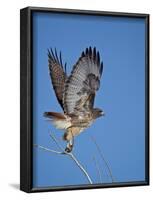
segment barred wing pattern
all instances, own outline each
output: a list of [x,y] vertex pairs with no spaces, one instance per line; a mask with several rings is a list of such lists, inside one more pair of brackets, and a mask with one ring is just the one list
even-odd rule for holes
[[55,48],[55,54],[51,48],[49,51],[48,49],[48,60],[49,68],[49,72],[51,79],[54,90],[58,101],[62,108],[63,108],[63,96],[65,80],[67,79],[66,70],[66,62],[64,66],[63,65],[61,55],[61,51],[59,57],[57,56],[57,52]]
[[100,57],[99,52],[96,51],[96,48],[92,49],[91,47],[87,48],[85,52],[82,52],[82,54],[75,66],[74,66],[72,71],[71,74],[67,80],[65,84],[65,88],[64,92],[63,101],[64,109],[65,113],[79,115],[84,113],[87,112],[93,108],[94,100],[96,91],[99,89],[100,85],[100,80],[102,73],[103,68],[103,64],[104,63],[100,62]]

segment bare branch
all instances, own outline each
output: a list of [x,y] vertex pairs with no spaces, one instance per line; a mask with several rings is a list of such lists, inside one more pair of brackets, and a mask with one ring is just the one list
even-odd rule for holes
[[98,144],[93,136],[91,136],[92,141],[94,142],[100,155],[106,166],[110,175],[110,177],[113,184],[114,180],[110,167],[109,166],[109,165],[105,159],[103,154]]
[[75,162],[79,168],[80,168],[87,178],[90,184],[94,184],[93,183],[90,177],[87,172],[81,164],[75,157],[72,153],[67,153],[67,155],[68,155],[72,158],[73,162],[74,160]]
[[37,147],[46,151],[53,152],[51,153],[61,154],[61,152],[49,149],[49,148],[44,147],[40,145],[35,144],[32,146]]
[[50,136],[52,139],[56,144],[60,150],[64,152],[65,151],[63,147],[61,146],[59,142],[53,134],[50,134]]
[[70,157],[76,164],[78,167],[84,174],[90,184],[93,184],[93,182],[91,178],[87,172],[82,165],[77,159],[70,151],[70,153],[66,152],[62,146],[61,146],[59,142],[55,137],[53,134],[50,134],[51,137],[61,151],[52,150],[47,148],[40,145],[34,144],[34,146],[49,152],[58,154],[62,155],[66,155]]
[[95,165],[96,168],[98,173],[99,180],[102,184],[102,177],[99,165],[94,155],[93,158]]

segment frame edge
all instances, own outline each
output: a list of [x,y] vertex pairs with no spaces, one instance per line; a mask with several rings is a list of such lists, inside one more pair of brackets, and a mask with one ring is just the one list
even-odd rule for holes
[[146,28],[145,32],[146,36],[145,47],[145,54],[146,59],[145,64],[145,116],[146,114],[145,119],[145,160],[145,176],[146,184],[149,185],[150,185],[150,110],[149,112],[150,104],[150,41],[150,15],[148,15],[150,14],[146,15],[145,23]]
[[30,21],[30,10],[29,8],[25,8],[20,10],[20,190],[27,192],[31,192],[31,161],[32,163],[31,156],[31,102],[31,71],[31,66],[30,62],[31,58],[30,59],[31,48]]

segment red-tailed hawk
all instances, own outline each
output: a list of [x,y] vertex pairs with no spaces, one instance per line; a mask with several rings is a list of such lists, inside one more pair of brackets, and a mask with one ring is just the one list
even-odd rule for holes
[[96,119],[105,114],[102,110],[98,108],[94,108],[94,101],[96,93],[100,86],[100,79],[102,74],[103,68],[103,64],[100,60],[100,56],[98,51],[94,48],[89,47],[83,52],[77,62],[74,66],[70,76],[67,76],[66,68],[66,64],[63,66],[61,55],[61,51],[59,56],[57,55],[56,48],[54,53],[52,49],[48,50],[48,56],[49,70],[52,84],[58,101],[62,108],[65,113],[49,112],[45,112],[44,116],[50,119],[53,124],[56,128],[65,130],[64,134],[63,139],[67,141],[67,145],[65,151],[70,152],[72,151],[74,141],[74,137],[81,133],[85,129],[89,127]]

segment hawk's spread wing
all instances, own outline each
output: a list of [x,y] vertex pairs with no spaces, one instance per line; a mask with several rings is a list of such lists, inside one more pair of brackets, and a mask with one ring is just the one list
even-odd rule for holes
[[48,51],[48,55],[49,71],[53,87],[58,101],[62,108],[63,108],[63,97],[64,87],[65,81],[67,77],[66,72],[66,64],[63,66],[62,62],[61,53],[60,51],[60,55],[58,58],[57,53],[55,48],[55,52],[54,54],[52,49],[49,50]]
[[78,114],[84,112],[86,112],[92,108],[93,108],[94,100],[96,91],[99,89],[100,85],[100,78],[102,74],[103,67],[103,63],[100,62],[100,57],[99,52],[96,51],[96,48],[92,49],[91,47],[87,48],[85,52],[82,52],[82,54],[75,66],[74,66],[72,71],[71,74],[67,80],[65,84],[64,99],[63,97],[64,109],[65,113],[69,114],[71,113]]

